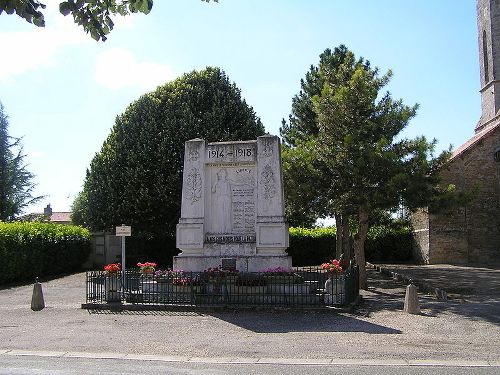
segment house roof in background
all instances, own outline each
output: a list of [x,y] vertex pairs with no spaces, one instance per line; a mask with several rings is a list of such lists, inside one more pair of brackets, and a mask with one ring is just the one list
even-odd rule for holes
[[71,212],[53,212],[50,218],[50,221],[53,222],[71,222]]

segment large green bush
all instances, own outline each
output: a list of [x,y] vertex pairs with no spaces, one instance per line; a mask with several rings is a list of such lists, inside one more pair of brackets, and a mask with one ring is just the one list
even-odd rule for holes
[[166,233],[173,237],[180,215],[184,146],[185,141],[196,138],[202,138],[209,142],[254,139],[264,134],[264,127],[252,108],[243,99],[239,90],[220,69],[210,67],[200,71],[193,71],[142,96],[128,107],[123,114],[119,115],[107,139],[92,161],[85,180],[83,190],[73,204],[73,221],[95,230],[109,229],[123,223],[133,226],[135,232],[155,241]]
[[0,284],[14,281],[27,280],[39,277],[64,273],[79,269],[88,257],[90,250],[90,232],[82,227],[47,223],[14,222],[10,223],[0,222]]
[[292,256],[292,261],[294,266],[314,266],[322,263],[331,258],[335,253],[336,227],[324,228],[295,228],[291,227],[289,231],[290,237],[290,245],[287,251],[290,256]]
[[[292,258],[293,266],[309,266],[318,265],[330,259],[335,256],[335,252],[336,230],[334,226],[329,228],[290,228],[290,246],[287,251]],[[365,244],[365,252],[367,261],[394,261],[398,262],[411,260],[412,233],[410,227],[377,226],[370,228]]]

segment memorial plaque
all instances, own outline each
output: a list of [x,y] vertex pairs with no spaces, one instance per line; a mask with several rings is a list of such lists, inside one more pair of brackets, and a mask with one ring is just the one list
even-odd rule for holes
[[237,263],[237,259],[235,258],[222,258],[221,261],[221,268],[224,270],[235,270],[237,269],[236,265]]

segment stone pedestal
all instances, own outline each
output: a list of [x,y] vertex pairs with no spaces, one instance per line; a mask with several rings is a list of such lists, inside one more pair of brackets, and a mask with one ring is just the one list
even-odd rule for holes
[[280,144],[279,137],[266,135],[254,141],[207,143],[203,140],[197,139],[186,142],[185,148],[181,214],[176,235],[177,246],[182,252],[174,260],[174,268],[189,271],[202,271],[207,268],[222,266],[228,268],[234,267],[240,271],[257,272],[270,267],[292,267],[291,258],[284,252],[288,246],[288,226],[284,218],[284,207]]

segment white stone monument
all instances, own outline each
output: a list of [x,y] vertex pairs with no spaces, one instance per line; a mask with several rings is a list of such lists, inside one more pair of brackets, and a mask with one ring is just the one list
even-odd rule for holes
[[279,137],[267,135],[251,141],[208,143],[200,139],[189,140],[185,144],[184,166],[181,211],[181,217],[177,226],[176,241],[177,246],[182,252],[174,258],[173,268],[189,271],[202,271],[210,267],[236,268],[240,271],[257,272],[269,267],[292,267],[291,258],[285,252],[289,242],[288,228],[284,215],[283,185]]

